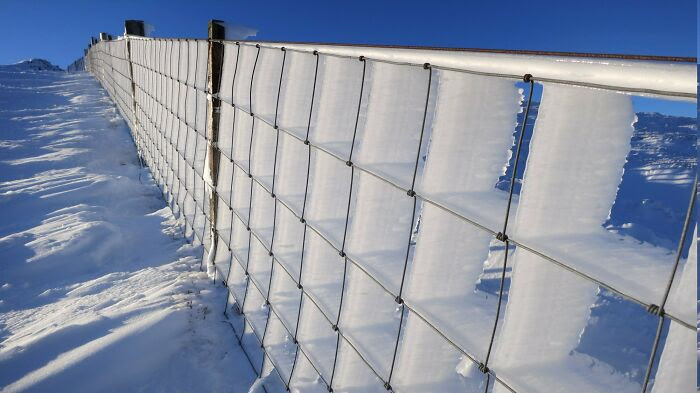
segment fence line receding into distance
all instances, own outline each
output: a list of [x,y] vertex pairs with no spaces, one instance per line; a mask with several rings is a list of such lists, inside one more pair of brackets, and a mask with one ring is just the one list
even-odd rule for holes
[[[127,20],[127,35],[91,41],[84,67],[102,84],[129,126],[140,157],[176,215],[185,221],[184,237],[204,247],[203,267],[229,290],[224,312],[255,373],[266,378],[264,389],[348,391],[646,391],[668,383],[668,370],[681,367],[682,346],[695,348],[695,311],[684,303],[695,284],[695,235],[688,263],[683,263],[698,180],[693,185],[685,221],[677,223],[677,251],[635,241],[604,229],[628,153],[634,114],[629,96],[638,95],[695,101],[695,66],[678,59],[577,58],[570,55],[475,52],[427,49],[224,40],[224,25],[210,21],[209,39],[143,38],[143,23]],[[615,362],[615,343],[608,353],[588,353],[578,346],[590,329],[591,307],[606,295],[637,317],[649,345],[630,368]],[[541,93],[534,133],[532,106]],[[595,316],[620,325],[620,315]]]

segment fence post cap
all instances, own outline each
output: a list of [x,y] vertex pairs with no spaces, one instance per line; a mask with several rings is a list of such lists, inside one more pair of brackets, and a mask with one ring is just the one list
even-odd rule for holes
[[212,19],[208,24],[208,35],[209,39],[225,39],[225,30],[224,21]]
[[145,30],[144,21],[140,20],[125,20],[125,35],[145,36]]

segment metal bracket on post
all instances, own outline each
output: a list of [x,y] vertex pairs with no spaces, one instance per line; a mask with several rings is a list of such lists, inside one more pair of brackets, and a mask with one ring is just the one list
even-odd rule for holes
[[[126,54],[128,63],[129,75],[131,83],[132,105],[132,115],[135,123],[136,120],[136,102],[135,93],[136,89],[133,74],[133,66],[131,58],[131,42],[128,38],[129,35],[133,35],[144,36],[144,22],[139,20],[126,20],[125,23],[126,47]],[[136,146],[140,164],[144,166],[140,141],[137,130],[132,129],[132,138]],[[135,128],[135,124],[131,125]]]
[[208,26],[208,36],[209,40],[208,47],[207,76],[207,115],[207,138],[208,142],[205,178],[208,177],[205,182],[208,186],[210,229],[210,246],[207,257],[207,271],[212,275],[214,257],[216,253],[218,239],[216,235],[217,212],[218,202],[216,191],[220,158],[220,152],[217,148],[219,129],[219,122],[221,101],[218,97],[220,86],[224,52],[224,44],[216,40],[223,40],[225,36],[225,28],[221,20],[210,20]]

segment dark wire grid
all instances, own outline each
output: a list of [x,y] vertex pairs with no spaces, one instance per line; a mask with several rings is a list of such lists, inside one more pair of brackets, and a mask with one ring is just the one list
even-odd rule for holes
[[[628,300],[630,300],[646,308],[652,308],[656,305],[645,302],[587,274],[561,261],[535,249],[526,244],[520,242],[516,239],[510,238],[509,242],[514,245],[526,250],[554,264],[602,287]],[[431,199],[417,194],[416,196],[424,202],[439,208],[448,213],[494,235],[498,235],[498,231],[486,227],[454,210]],[[403,187],[373,171],[353,163],[353,167],[373,176],[404,192],[408,192],[411,189]],[[221,101],[250,115],[256,119],[264,122],[272,127],[276,126],[266,119],[258,116],[222,97],[218,97]],[[303,142],[308,144],[315,149],[322,151],[343,162],[348,162],[335,153],[328,150],[321,146],[311,143],[306,138]],[[674,315],[666,314],[668,318],[684,326],[689,329],[695,330],[694,326],[682,320]],[[301,140],[301,138],[293,132],[284,129],[280,127],[279,130],[286,133],[296,139]],[[539,80],[531,76],[530,79],[533,82]],[[499,76],[506,78],[510,78],[510,76]],[[381,62],[392,63],[393,62],[379,61]],[[414,66],[412,63],[407,65]]]
[[[113,80],[112,78],[111,83],[107,82],[111,89],[111,94],[109,88],[107,89],[114,101],[117,102],[118,106],[117,104],[118,107],[120,106],[118,101],[122,101],[123,104],[125,104],[123,98],[116,94],[116,89],[115,91],[114,85],[115,85],[123,89],[124,89],[123,86],[119,85],[119,84],[114,82],[114,78]],[[674,269],[670,279],[669,281],[669,285],[667,285],[667,290],[665,293],[664,300],[660,309],[663,310],[663,304],[665,303],[665,299],[666,299],[668,295],[668,291],[670,287],[670,283],[672,282],[674,274],[675,274],[676,268],[678,264],[677,265],[677,261],[675,266],[674,264]],[[154,130],[160,130],[160,128],[155,125],[148,115],[144,112],[144,115],[146,115],[151,125]],[[662,312],[661,315],[660,319],[663,320],[664,317],[669,317],[670,319],[674,319],[673,316],[671,316]],[[100,73],[102,76],[103,74],[102,79],[106,81],[107,78],[104,75],[105,73],[103,69],[99,69]],[[528,249],[527,247],[522,245],[511,239],[510,240],[511,242],[522,247],[526,249]],[[687,228],[688,224],[686,219],[686,224],[683,233],[683,238],[685,238],[685,233],[687,232]],[[547,257],[543,255],[539,255],[546,257],[546,259],[550,260],[551,262],[555,262],[556,265],[558,261],[555,261],[550,258],[547,258]],[[127,122],[132,126],[132,130],[134,128],[133,125],[133,120]],[[92,65],[92,61],[89,61],[91,70],[92,69],[94,69],[94,66]],[[111,70],[112,68],[112,73],[119,72],[115,70],[114,69],[114,68],[110,66]],[[568,270],[573,270],[570,268],[567,269],[567,268],[568,267],[562,264],[561,268],[562,267],[563,267]],[[651,313],[654,309],[653,305],[649,305],[649,307],[652,311],[650,311]],[[147,148],[147,149],[149,156],[152,156],[150,149]],[[529,251],[534,252],[537,254],[540,254],[535,250],[530,249]],[[657,342],[655,342],[655,348],[658,344],[658,333],[657,335]],[[679,249],[681,248],[683,243],[681,241],[681,245],[679,245]],[[120,112],[124,112],[122,108],[119,108],[120,110]],[[509,240],[506,236],[506,240],[504,241],[508,242]],[[309,148],[310,150],[312,146],[309,143]],[[697,186],[697,184],[696,182],[694,189],[695,190]],[[694,199],[692,199],[691,204],[691,210],[692,208],[692,201],[694,201]],[[152,142],[150,135],[148,135],[150,141],[151,140]],[[676,321],[679,322],[683,325],[685,325],[680,321]],[[690,208],[689,211],[688,215],[690,216]],[[110,52],[109,56],[113,56]],[[262,181],[258,184],[262,185]],[[127,115],[126,117],[129,118],[131,117]],[[293,136],[295,136],[291,133],[288,133]],[[300,281],[298,285],[301,286]],[[105,61],[102,59],[98,59],[103,61]],[[294,213],[294,212],[290,209],[291,212]],[[507,256],[507,250],[506,252],[506,258]],[[239,108],[238,108],[236,109],[243,110]],[[192,127],[193,128],[194,128],[196,132],[196,128]],[[178,180],[180,180],[179,177],[178,175]],[[163,105],[159,105],[162,107],[163,107]],[[163,156],[161,155],[160,157],[162,158]],[[694,195],[696,193],[693,193],[693,197]],[[169,143],[172,145],[172,142]],[[505,235],[505,232],[502,233]],[[251,114],[251,116],[255,116],[253,115]],[[506,223],[507,225],[507,221],[506,219]],[[653,358],[652,356],[652,360],[653,362]],[[127,106],[125,105],[124,105],[125,107]],[[125,112],[128,113],[128,111]],[[322,237],[324,236],[322,235],[321,235]],[[365,271],[362,269],[361,269],[361,270]],[[613,292],[615,292],[614,289]],[[251,186],[252,188],[252,183]],[[491,232],[493,231],[488,231]],[[639,303],[641,302],[636,302]],[[116,97],[116,101],[115,99]]]

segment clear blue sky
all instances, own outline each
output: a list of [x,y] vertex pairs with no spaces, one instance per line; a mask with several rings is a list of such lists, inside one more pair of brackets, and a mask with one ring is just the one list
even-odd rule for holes
[[217,19],[254,28],[259,31],[257,38],[267,40],[312,41],[492,48],[688,56],[695,57],[698,49],[697,9],[696,0],[666,0],[500,1],[364,1],[289,1],[267,0],[250,1],[164,0],[142,1],[126,0],[116,1],[0,0],[0,37],[0,65],[34,57],[45,58],[63,67],[80,57],[90,38],[102,31],[117,35],[122,33],[124,19],[141,19],[154,26],[153,36],[176,37],[205,37],[208,19]]

